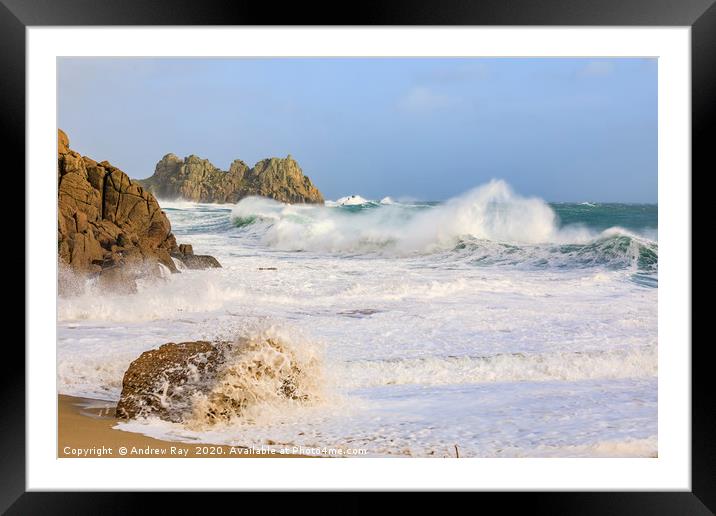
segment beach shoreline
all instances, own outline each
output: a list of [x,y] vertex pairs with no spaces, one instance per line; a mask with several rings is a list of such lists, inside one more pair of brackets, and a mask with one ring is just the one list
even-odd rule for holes
[[[220,369],[223,380],[196,378],[204,414],[225,414],[236,423],[205,426],[185,390],[144,412],[153,416],[149,421],[103,423],[102,432],[124,437],[136,433],[171,442],[241,445],[263,453],[265,447],[308,456],[347,456],[349,448],[371,457],[456,457],[483,457],[649,457],[657,455],[658,331],[658,242],[649,228],[657,228],[657,206],[554,204],[538,201],[534,208],[505,184],[492,183],[443,203],[343,206],[292,206],[259,199],[243,200],[233,207],[181,202],[163,205],[174,229],[225,266],[206,270],[185,269],[160,281],[141,281],[135,294],[107,291],[86,280],[84,293],[58,299],[58,392],[119,400],[121,395],[166,392],[152,381],[163,381],[164,354],[200,342],[252,342],[250,347],[237,346]],[[456,235],[502,228],[456,228],[454,209],[468,218],[472,209],[489,210],[495,198],[520,214],[525,206],[541,230],[556,235],[552,244],[507,244]],[[433,227],[442,227],[460,243],[422,252],[414,244],[434,240]],[[187,359],[185,370],[177,369],[179,384],[195,370]],[[379,252],[373,245],[376,227],[387,240]],[[555,220],[581,224],[585,233],[560,226]],[[125,377],[138,377],[145,372],[148,383],[130,381],[125,392]],[[253,370],[269,366],[274,373],[255,376]],[[253,400],[246,412],[236,410],[249,398]],[[224,457],[228,447],[214,447]]]
[[57,458],[295,458],[304,456],[279,453],[257,453],[247,447],[179,442],[160,440],[137,433],[125,431],[113,428],[121,421],[114,416],[114,408],[116,403],[112,401],[77,397],[58,394],[58,439]]

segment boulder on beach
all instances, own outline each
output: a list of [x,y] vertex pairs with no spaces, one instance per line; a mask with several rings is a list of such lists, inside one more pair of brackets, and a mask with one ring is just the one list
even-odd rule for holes
[[287,203],[312,203],[323,204],[324,200],[323,196],[290,155],[285,158],[271,158],[260,161],[250,168],[241,160],[234,160],[227,171],[222,171],[207,160],[191,155],[182,159],[174,154],[167,154],[156,165],[154,175],[139,182],[161,199],[183,199],[195,202],[220,203],[235,203],[246,196],[261,196]]
[[165,421],[178,422],[195,427],[212,425],[218,422],[229,422],[237,418],[253,418],[268,405],[311,402],[317,398],[320,381],[320,364],[316,357],[299,352],[278,339],[261,336],[234,341],[211,343],[203,341],[164,344],[157,349],[144,352],[130,364],[123,377],[122,390],[116,411],[117,418],[157,417]]
[[195,255],[192,246],[188,244],[181,244],[179,247],[182,262],[187,268],[192,269],[221,268],[221,264],[213,256],[207,255]]
[[172,233],[170,223],[153,194],[123,172],[106,161],[97,162],[72,150],[67,135],[58,129],[58,256],[63,273],[59,282],[60,294],[72,294],[70,274],[83,276],[92,275],[98,277],[98,284],[129,292],[135,289],[135,279],[143,275],[161,276],[161,266],[172,272],[178,272],[173,257],[183,262],[190,256],[187,268],[203,268],[220,266],[214,258],[205,256],[198,260],[189,245],[190,254],[185,254]]
[[175,422],[180,421],[187,410],[193,393],[202,388],[207,383],[207,379],[215,373],[219,354],[215,346],[205,340],[196,342],[170,343],[165,344],[156,349],[144,352],[132,362],[123,377],[122,392],[116,411],[117,418],[130,419],[142,416],[154,415],[162,419]]

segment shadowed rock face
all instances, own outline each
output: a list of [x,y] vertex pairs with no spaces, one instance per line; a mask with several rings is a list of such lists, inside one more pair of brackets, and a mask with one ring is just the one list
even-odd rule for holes
[[214,345],[204,341],[173,343],[164,344],[157,349],[144,352],[131,363],[124,376],[121,396],[116,409],[117,418],[131,419],[136,417],[154,415],[162,419],[179,423],[186,412],[191,411],[191,397],[193,393],[203,390],[208,378],[215,374],[219,354]]
[[193,255],[193,250],[186,254],[177,244],[169,222],[154,196],[120,170],[105,161],[99,163],[70,149],[68,137],[62,130],[58,130],[58,255],[60,262],[60,294],[71,293],[70,283],[63,280],[69,275],[63,273],[70,272],[74,275],[98,275],[98,285],[114,286],[123,291],[134,291],[136,278],[142,275],[160,275],[160,263],[174,273],[177,269],[172,257],[193,263],[191,268],[203,268],[207,266],[219,266],[215,259]]
[[237,339],[233,342],[215,342],[197,341],[178,343],[169,343],[143,353],[130,364],[124,375],[120,399],[116,408],[116,417],[126,419],[154,416],[166,421],[179,422],[199,428],[244,417],[254,409],[264,404],[284,406],[288,403],[309,403],[315,400],[318,392],[316,381],[320,376],[315,359],[302,357],[280,340],[272,338],[253,337]]
[[167,154],[157,164],[154,175],[140,183],[160,198],[169,199],[180,198],[194,202],[235,203],[246,196],[262,196],[288,203],[323,203],[324,199],[321,193],[303,173],[298,164],[290,155],[286,159],[274,158],[262,160],[250,169],[242,160],[235,160],[231,165],[228,172],[222,171],[205,159],[192,155],[182,159],[173,154]]

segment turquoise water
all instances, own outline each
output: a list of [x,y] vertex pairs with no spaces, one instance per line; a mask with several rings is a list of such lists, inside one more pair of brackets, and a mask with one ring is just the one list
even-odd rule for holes
[[593,229],[601,231],[617,226],[643,234],[655,236],[658,225],[658,204],[593,203],[549,203],[558,216],[562,225],[583,224]]

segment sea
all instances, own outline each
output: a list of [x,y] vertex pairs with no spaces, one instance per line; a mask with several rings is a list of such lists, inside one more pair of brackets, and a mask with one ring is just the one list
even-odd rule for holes
[[63,394],[118,401],[126,368],[143,352],[165,343],[199,340],[272,339],[283,344],[254,354],[268,363],[296,363],[306,378],[300,400],[271,395],[260,376],[242,384],[243,395],[255,396],[253,406],[230,420],[210,424],[195,420],[165,422],[151,416],[117,424],[117,428],[168,440],[241,446],[310,449],[314,454],[382,457],[657,457],[657,369],[658,205],[594,202],[552,203],[518,194],[504,181],[494,180],[448,200],[432,202],[387,198],[372,200],[352,195],[321,205],[289,205],[263,198],[245,198],[233,206],[160,200],[178,241],[192,243],[195,253],[214,255],[222,265],[221,269],[163,271],[163,279],[142,281],[136,294],[97,292],[90,283],[82,296],[58,299],[57,348],[58,391]]

